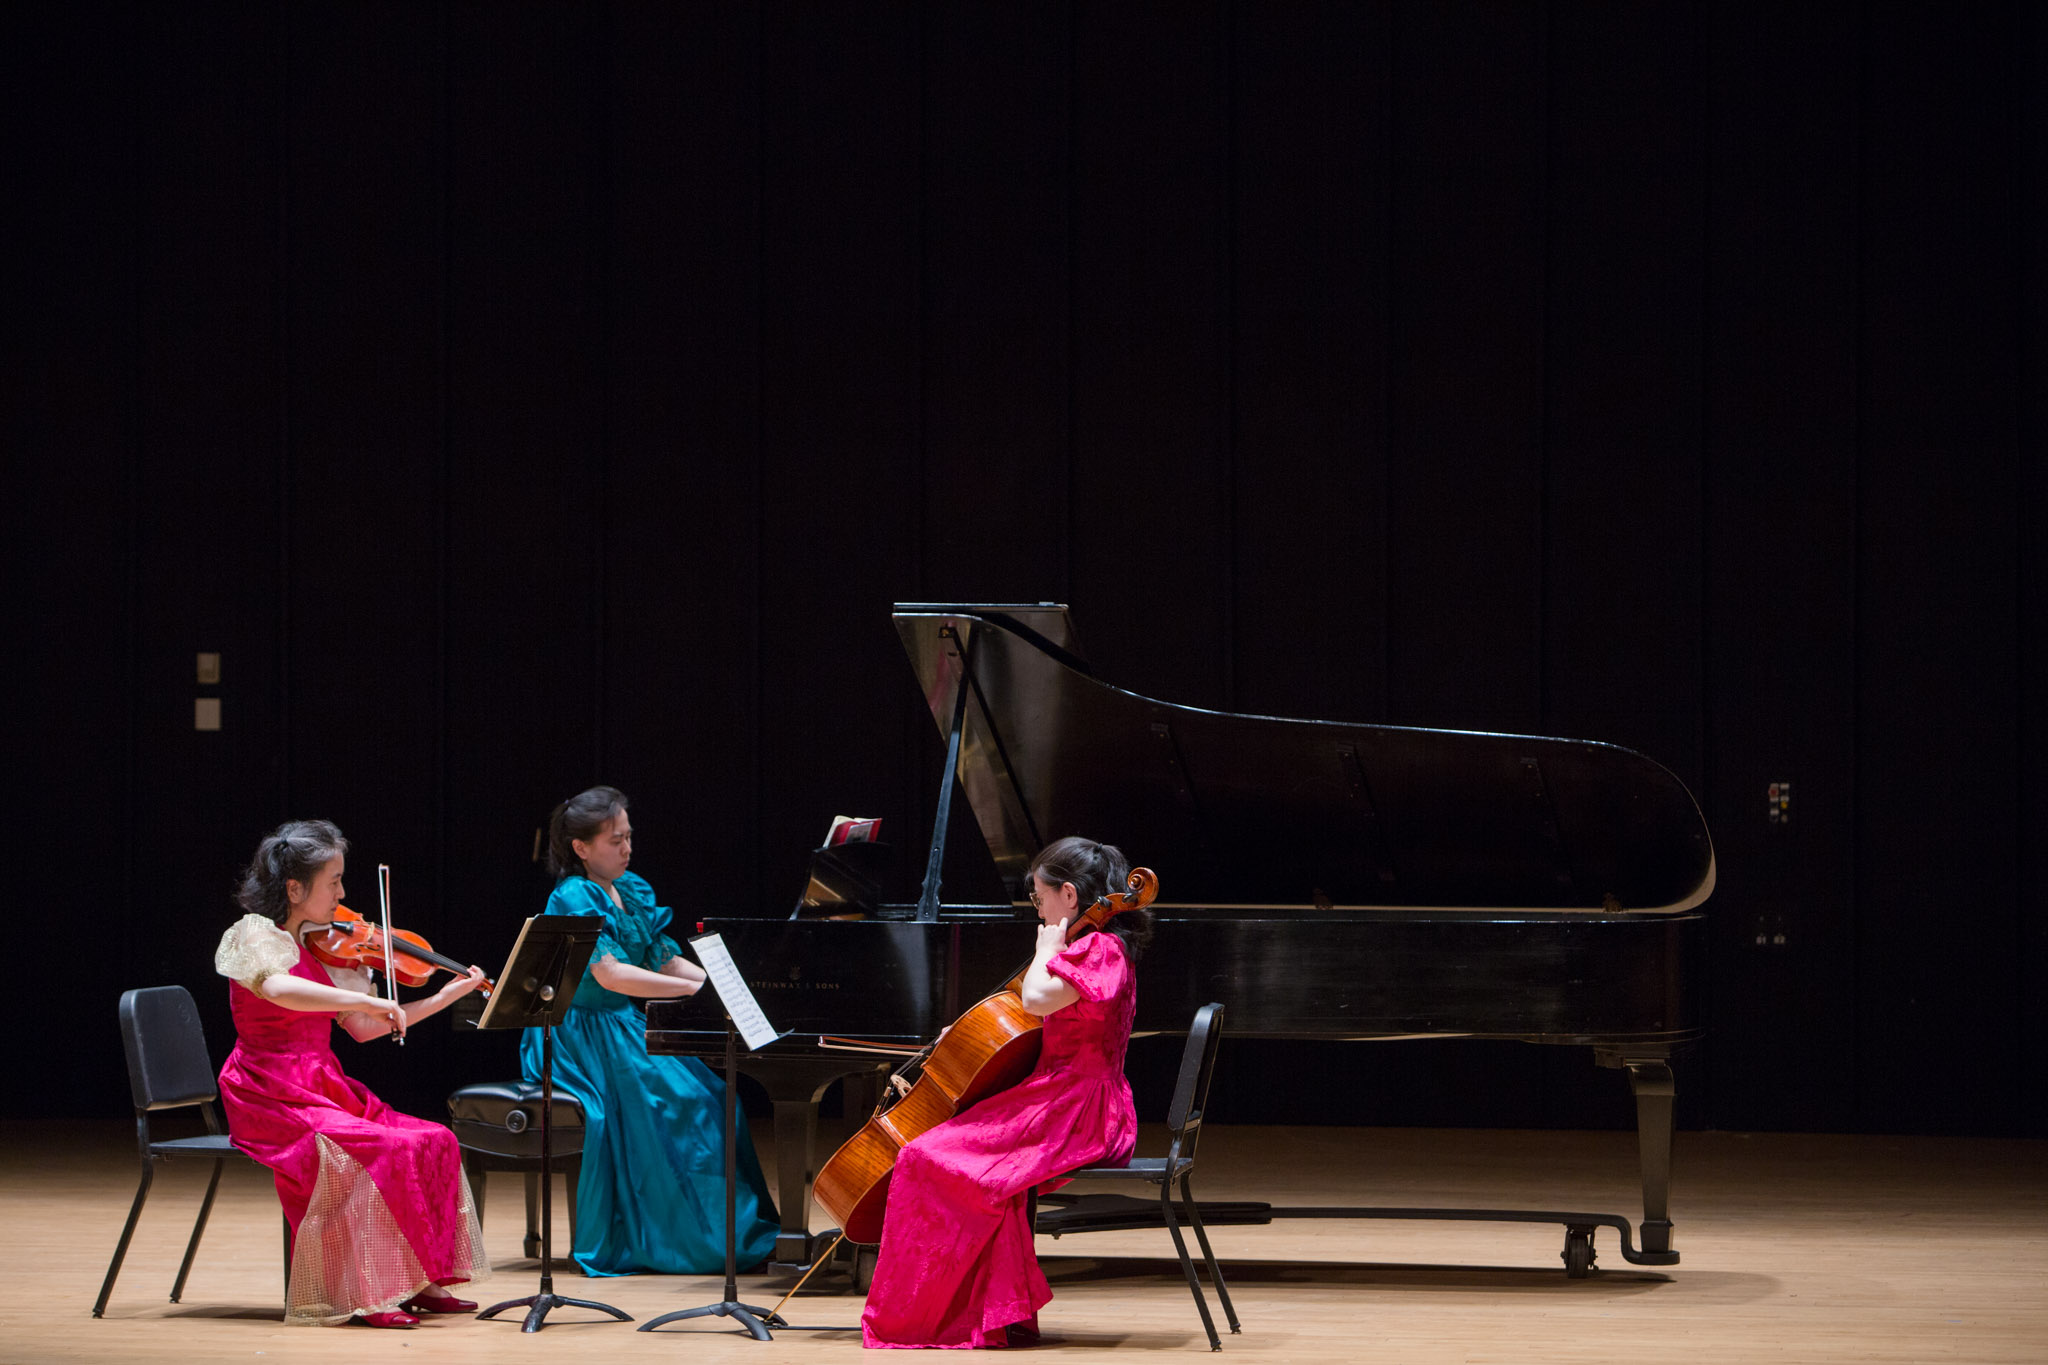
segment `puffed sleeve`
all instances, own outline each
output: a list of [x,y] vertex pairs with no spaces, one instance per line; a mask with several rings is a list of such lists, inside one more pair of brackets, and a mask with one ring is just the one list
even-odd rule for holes
[[217,973],[254,991],[268,976],[289,973],[299,960],[299,947],[289,934],[265,916],[248,914],[225,931],[216,952],[215,967]]
[[672,908],[655,904],[652,886],[638,875],[629,872],[620,879],[620,886],[628,890],[630,900],[640,908],[648,938],[643,965],[650,970],[660,970],[671,958],[682,956],[679,942],[667,932],[673,917]]
[[545,912],[552,914],[592,916],[603,920],[603,925],[589,958],[589,965],[594,966],[609,955],[621,962],[631,963],[632,953],[623,945],[617,921],[618,910],[595,883],[580,877],[570,877],[560,882],[550,896]]
[[1047,972],[1071,984],[1085,1001],[1099,1002],[1114,998],[1127,983],[1130,967],[1121,943],[1113,933],[1096,931],[1068,944],[1047,963]]

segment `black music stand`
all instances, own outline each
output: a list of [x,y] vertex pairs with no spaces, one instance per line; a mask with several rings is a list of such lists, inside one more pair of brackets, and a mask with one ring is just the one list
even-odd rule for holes
[[[738,1302],[736,1275],[736,1212],[737,1074],[738,1030],[734,1016],[735,1009],[746,1012],[770,1035],[763,1042],[775,1039],[737,972],[730,970],[731,962],[716,934],[704,934],[690,940],[702,959],[715,958],[704,963],[712,989],[718,989],[721,975],[737,999],[719,991],[725,1022],[724,1174],[725,1178],[726,1240],[724,1296],[721,1302],[663,1314],[641,1325],[638,1331],[647,1332],[673,1321],[712,1316],[736,1318],[755,1340],[772,1341],[770,1326],[788,1329],[791,1325],[774,1311]],[[717,945],[715,956],[705,951],[706,939]]]
[[541,1122],[541,1276],[538,1294],[495,1304],[477,1315],[487,1320],[509,1308],[527,1308],[522,1332],[538,1332],[548,1312],[559,1305],[587,1308],[607,1313],[619,1321],[632,1321],[631,1316],[607,1304],[556,1295],[553,1290],[551,1256],[551,1135],[553,1028],[563,1020],[599,935],[602,921],[595,916],[543,915],[527,919],[476,1027],[481,1029],[540,1027],[543,1031]]

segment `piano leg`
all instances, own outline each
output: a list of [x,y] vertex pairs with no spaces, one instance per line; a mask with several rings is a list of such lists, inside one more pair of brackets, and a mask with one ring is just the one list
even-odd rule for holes
[[1667,1054],[1641,1056],[1620,1052],[1598,1053],[1599,1064],[1625,1070],[1637,1105],[1639,1153],[1644,1203],[1640,1232],[1644,1254],[1668,1254],[1671,1249],[1672,1224],[1668,1215],[1675,1085]]
[[807,1061],[789,1059],[777,1067],[747,1071],[762,1083],[772,1103],[779,1230],[770,1262],[779,1267],[807,1268],[813,1259],[813,1237],[807,1226],[816,1161],[819,1100],[835,1080],[887,1073],[887,1064],[865,1060],[824,1059]]
[[807,1217],[813,1171],[812,1159],[816,1143],[818,1104],[816,1094],[807,1098],[775,1098],[773,1128],[776,1154],[780,1228],[770,1260],[779,1265],[807,1265],[811,1262]]

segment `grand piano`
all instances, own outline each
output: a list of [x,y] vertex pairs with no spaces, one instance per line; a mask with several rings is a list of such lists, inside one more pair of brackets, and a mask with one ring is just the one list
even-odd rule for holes
[[[1161,876],[1157,936],[1139,967],[1137,1031],[1181,1033],[1202,1003],[1225,1003],[1225,1053],[1232,1038],[1365,1040],[1449,1036],[1579,1047],[1626,1076],[1636,1104],[1643,1211],[1638,1229],[1623,1215],[1577,1211],[1204,1205],[1205,1220],[1227,1224],[1295,1217],[1508,1220],[1562,1224],[1566,1273],[1587,1274],[1598,1227],[1609,1227],[1630,1263],[1676,1265],[1668,1207],[1674,1048],[1699,1036],[1687,976],[1705,950],[1703,905],[1716,880],[1712,842],[1693,797],[1673,774],[1642,754],[1598,742],[1228,714],[1152,700],[1099,679],[1082,654],[1065,606],[898,604],[893,620],[946,751],[921,897],[915,905],[878,904],[851,850],[819,850],[810,889],[792,918],[711,918],[776,1026],[789,1036],[741,1062],[773,1099],[783,1227],[775,1262],[808,1265],[823,1236],[808,1229],[819,1098],[842,1078],[869,1083],[888,1064],[860,1047],[920,1046],[1029,956],[1026,869],[1040,847],[1070,832],[1110,841]],[[956,786],[984,840],[1009,903],[947,904],[940,893]],[[726,1037],[706,997],[649,1005],[650,1052],[718,1055]],[[1056,1234],[1131,1225],[1157,1214],[1152,1201],[1081,1202],[1041,1209],[1039,1230]]]

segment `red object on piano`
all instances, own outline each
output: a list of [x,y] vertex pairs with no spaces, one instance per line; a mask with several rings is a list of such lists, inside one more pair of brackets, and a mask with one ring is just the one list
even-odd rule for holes
[[862,843],[879,841],[882,818],[860,818],[841,816],[835,818],[825,842],[825,847],[833,847],[853,843]]

